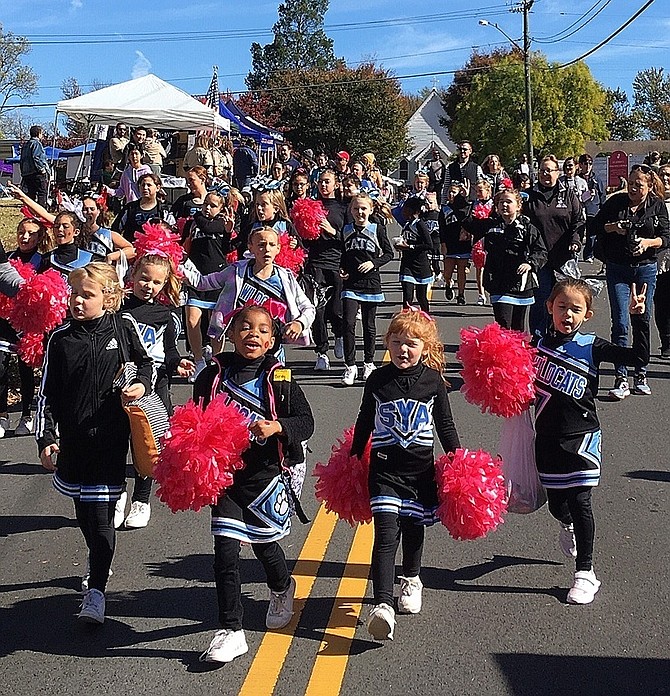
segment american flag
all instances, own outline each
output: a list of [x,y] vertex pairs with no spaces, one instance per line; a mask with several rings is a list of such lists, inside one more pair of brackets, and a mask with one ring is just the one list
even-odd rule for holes
[[219,109],[219,98],[218,75],[218,66],[213,66],[213,74],[211,82],[206,95],[206,100],[205,102],[208,107],[214,110],[218,113]]

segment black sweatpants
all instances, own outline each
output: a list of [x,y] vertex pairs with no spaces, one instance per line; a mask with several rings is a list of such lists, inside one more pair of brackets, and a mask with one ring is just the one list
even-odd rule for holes
[[654,315],[655,323],[659,333],[661,345],[661,349],[666,349],[670,348],[670,270],[657,275],[653,300],[654,306]]
[[577,550],[576,571],[589,571],[592,567],[595,527],[591,501],[592,487],[573,487],[565,489],[546,489],[547,494],[549,511],[554,517],[564,524],[573,524]]
[[343,298],[343,327],[344,361],[347,366],[352,366],[356,364],[356,349],[355,336],[357,311],[360,305],[361,310],[364,351],[364,362],[369,363],[374,362],[376,343],[376,317],[377,303],[363,302],[350,298]]
[[[243,609],[241,599],[241,581],[239,569],[240,541],[222,536],[214,536],[214,569],[219,611],[219,621],[222,628],[239,631],[242,627]],[[252,550],[263,566],[266,574],[268,587],[275,592],[284,592],[290,586],[290,578],[283,549],[277,542],[258,544],[251,544]]]
[[414,296],[416,291],[416,299],[421,309],[427,313],[429,313],[429,304],[427,294],[429,285],[423,285],[406,282],[401,282],[403,301],[403,306],[406,308],[414,304]]
[[492,306],[495,320],[503,328],[521,331],[525,331],[526,316],[528,312],[528,305],[516,305],[500,302],[495,302]]
[[339,274],[339,270],[331,270],[310,266],[307,272],[314,278],[316,283],[323,288],[327,288],[328,298],[326,302],[317,304],[315,319],[312,326],[312,334],[316,353],[326,354],[329,346],[327,324],[329,320],[333,333],[336,338],[342,337],[342,312],[343,312],[341,295],[342,287],[342,279]]
[[402,539],[402,568],[404,577],[415,577],[419,575],[425,534],[425,527],[406,517],[400,517],[397,513],[375,513],[373,517],[374,527],[374,541],[372,553],[371,573],[372,577],[374,601],[375,605],[383,603],[393,607],[393,589],[395,577],[395,560],[398,547]]
[[115,502],[82,502],[76,499],[74,502],[76,517],[89,551],[89,589],[97,589],[104,593],[108,579],[115,548],[115,531],[113,522],[115,507]]

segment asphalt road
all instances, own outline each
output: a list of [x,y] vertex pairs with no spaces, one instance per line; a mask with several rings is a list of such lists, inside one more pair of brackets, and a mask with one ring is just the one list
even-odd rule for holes
[[[284,547],[291,562],[297,561],[299,615],[284,633],[266,634],[264,623],[267,594],[258,564],[245,548],[242,563],[248,654],[217,670],[197,662],[217,626],[208,512],[172,514],[155,499],[148,529],[120,532],[107,597],[107,620],[102,628],[78,624],[79,586],[85,560],[85,545],[74,520],[71,502],[52,489],[49,475],[40,468],[33,439],[7,436],[0,444],[0,694],[147,694],[254,694],[459,695],[609,694],[650,696],[670,693],[670,636],[668,540],[670,364],[658,359],[656,336],[650,370],[651,397],[632,396],[621,403],[600,403],[604,436],[603,481],[593,496],[597,526],[595,566],[603,585],[592,606],[576,607],[564,603],[573,570],[557,548],[557,525],[545,508],[531,515],[508,515],[505,524],[482,541],[456,543],[441,526],[428,530],[423,566],[424,608],[420,615],[399,617],[395,641],[382,644],[372,641],[365,630],[372,586],[366,584],[371,538],[369,526],[356,530],[321,515],[309,484],[302,499],[315,522],[310,527],[297,522]],[[339,363],[329,374],[312,373],[313,353],[296,349],[289,360],[312,405],[318,428],[311,442],[312,462],[325,460],[337,435],[354,422],[363,388],[341,388]],[[500,422],[464,402],[454,356],[460,326],[492,321],[490,307],[448,305],[438,289],[433,304],[448,354],[452,406],[462,443],[496,452]],[[380,310],[379,333],[383,332],[399,297],[396,273],[388,271],[389,302]],[[607,299],[599,297],[591,329],[605,337],[609,333]],[[188,398],[189,388],[175,386],[175,402]],[[611,370],[605,368],[601,382],[606,388],[612,383]],[[469,301],[477,299],[471,278],[468,284]]]

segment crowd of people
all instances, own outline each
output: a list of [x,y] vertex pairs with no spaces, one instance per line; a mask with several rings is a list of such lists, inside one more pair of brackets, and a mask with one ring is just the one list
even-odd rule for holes
[[[443,166],[438,153],[416,175],[406,197],[392,208],[384,193],[385,182],[373,153],[296,153],[284,142],[268,172],[261,175],[253,141],[232,151],[208,136],[199,136],[184,161],[188,192],[168,206],[161,197],[161,148],[150,146],[154,133],[135,127],[131,139],[121,123],[109,143],[110,160],[119,179],[65,209],[50,213],[40,195],[39,169],[12,192],[33,212],[17,226],[17,249],[8,256],[62,273],[71,285],[70,318],[50,336],[46,347],[35,428],[30,409],[35,387],[33,369],[21,366],[22,433],[34,430],[43,466],[54,472],[54,487],[71,498],[90,555],[80,619],[102,624],[117,527],[145,527],[150,521],[151,478],[136,477],[130,511],[126,515],[125,466],[130,430],[121,404],[155,391],[171,414],[169,383],[176,374],[194,382],[194,397],[205,407],[222,392],[248,415],[251,444],[231,485],[212,508],[215,577],[221,627],[201,659],[225,663],[248,651],[243,629],[239,563],[240,543],[248,543],[266,572],[270,598],[266,627],[280,629],[292,620],[295,585],[279,542],[290,531],[291,489],[285,469],[304,464],[304,445],[316,427],[310,405],[291,373],[287,344],[314,346],[316,373],[329,371],[334,360],[342,361],[342,385],[365,384],[351,455],[360,457],[371,440],[369,492],[375,532],[371,567],[374,601],[367,628],[376,640],[394,638],[393,590],[395,555],[402,540],[401,613],[419,613],[422,603],[420,574],[424,527],[437,521],[434,438],[450,453],[460,446],[444,379],[444,350],[430,306],[431,289],[442,286],[447,300],[466,305],[466,275],[474,263],[478,305],[491,304],[494,320],[504,328],[531,332],[537,345],[536,461],[540,479],[547,490],[550,512],[560,523],[560,548],[577,564],[568,602],[590,604],[601,585],[593,569],[594,524],[590,496],[600,474],[600,429],[595,406],[600,362],[617,365],[611,398],[622,399],[630,392],[625,366],[635,367],[633,391],[647,396],[651,311],[654,306],[663,357],[670,358],[670,281],[666,281],[670,240],[670,165],[632,167],[625,191],[607,197],[586,153],[560,162],[550,153],[539,160],[536,182],[523,159],[509,177],[496,153],[476,164],[470,142],[459,143],[454,161]],[[593,290],[575,271],[580,254],[584,262],[603,261],[612,317],[611,342],[582,331],[593,312]],[[383,338],[391,362],[377,366],[377,308],[387,300],[380,270],[398,252],[402,301]],[[7,362],[16,337],[7,324],[0,347],[0,430],[7,430]],[[321,203],[316,231],[308,236],[294,221],[294,211],[311,200]],[[282,252],[303,252],[302,267],[284,268]],[[123,363],[135,363],[133,377],[119,386],[114,378]],[[190,355],[181,357],[176,346],[183,319]],[[123,207],[110,225],[108,201],[121,195]],[[356,322],[362,322],[363,363],[357,363]],[[0,267],[18,285],[4,257]]]

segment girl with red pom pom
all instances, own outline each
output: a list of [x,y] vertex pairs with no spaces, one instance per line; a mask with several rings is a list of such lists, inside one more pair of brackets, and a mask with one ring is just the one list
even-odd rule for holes
[[528,309],[534,302],[534,290],[538,287],[537,272],[545,265],[547,258],[546,246],[539,230],[521,213],[522,203],[520,193],[513,189],[501,189],[494,198],[495,212],[491,217],[479,218],[471,214],[462,222],[463,228],[473,235],[475,240],[483,240],[486,258],[483,270],[483,285],[490,296],[495,319],[503,328],[524,331]]
[[454,452],[460,445],[450,408],[446,383],[442,375],[444,367],[444,349],[434,321],[424,311],[404,310],[393,318],[386,333],[385,342],[391,356],[391,363],[375,370],[366,381],[362,402],[355,428],[351,454],[361,458],[371,435],[373,443],[370,458],[369,491],[375,533],[371,569],[375,605],[368,618],[368,630],[376,640],[392,639],[396,622],[393,606],[393,590],[396,552],[401,539],[403,552],[401,586],[398,609],[401,613],[418,613],[421,609],[422,584],[419,578],[425,527],[437,522],[438,495],[435,474],[434,439],[435,432],[445,452]]
[[221,627],[200,660],[211,662],[228,662],[248,651],[242,624],[243,617],[239,568],[240,542],[249,543],[264,568],[270,593],[270,602],[266,617],[266,627],[276,630],[288,625],[292,618],[295,581],[289,574],[284,553],[278,542],[290,532],[289,492],[282,476],[282,467],[304,463],[304,442],[313,434],[314,424],[311,409],[301,389],[271,353],[279,332],[275,321],[265,307],[247,306],[238,311],[231,322],[227,335],[236,349],[233,353],[220,353],[197,378],[194,388],[194,401],[201,400],[205,407],[217,393],[224,392],[237,404],[250,423],[251,446],[241,455],[246,466],[234,473],[234,480],[212,508],[212,532],[214,536],[214,568]]
[[[161,250],[157,249],[141,256],[133,265],[131,273],[132,293],[124,302],[122,307],[123,317],[135,324],[147,354],[152,358],[156,371],[154,390],[165,406],[168,414],[172,414],[173,410],[169,389],[171,376],[189,377],[195,371],[195,363],[180,356],[177,347],[177,338],[181,329],[181,323],[175,309],[180,306],[181,282],[177,276],[174,260]],[[146,527],[150,519],[151,511],[149,500],[153,481],[151,477],[143,477],[136,471],[129,515],[125,518],[126,493],[122,495],[116,506],[115,525],[133,529]]]
[[629,348],[615,345],[594,335],[582,333],[582,325],[593,316],[593,292],[584,280],[568,278],[555,285],[546,304],[551,320],[551,327],[547,335],[538,342],[535,360],[537,396],[535,412],[536,446],[536,462],[540,480],[547,490],[549,511],[560,522],[559,539],[560,547],[566,556],[575,558],[576,566],[573,585],[566,598],[571,604],[587,604],[592,602],[601,584],[595,575],[592,562],[595,528],[591,502],[592,489],[599,484],[601,459],[601,432],[595,402],[598,389],[598,371],[601,362],[637,366],[645,365],[649,355],[649,337],[644,320],[646,284],[638,293],[633,283],[629,308],[633,333],[633,346]]
[[[105,617],[105,591],[115,547],[115,531],[113,523],[116,502],[125,488],[126,459],[129,447],[130,427],[121,399],[130,401],[139,398],[151,389],[153,367],[134,328],[126,322],[116,324],[114,314],[120,307],[123,294],[116,272],[109,263],[97,262],[72,272],[69,279],[72,290],[69,302],[72,319],[52,332],[47,345],[38,402],[36,436],[42,467],[54,473],[53,484],[57,491],[73,499],[76,517],[89,551],[89,572],[81,585],[85,592],[79,618],[85,622],[102,624]],[[128,346],[127,354],[137,366],[137,378],[119,394],[114,387],[114,380],[122,365],[120,341]]]

